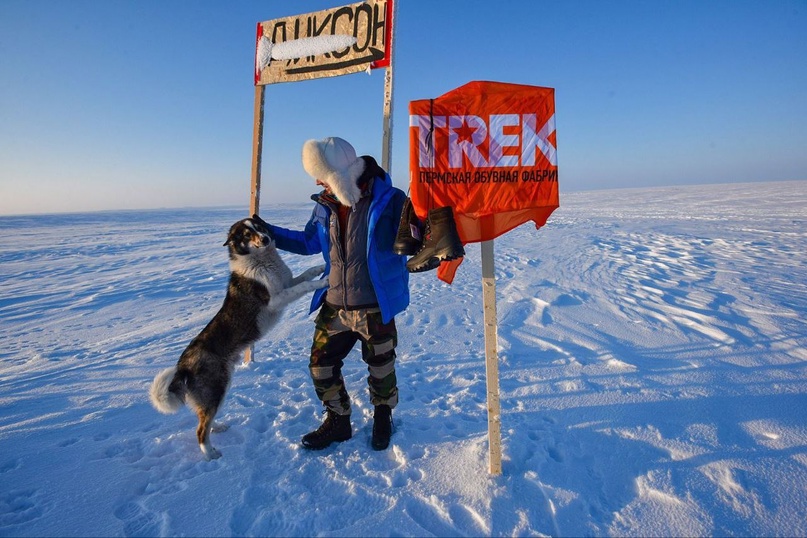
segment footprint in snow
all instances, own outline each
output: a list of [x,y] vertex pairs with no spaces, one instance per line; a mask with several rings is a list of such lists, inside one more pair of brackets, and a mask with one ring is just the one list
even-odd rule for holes
[[444,510],[440,506],[436,506],[423,499],[414,497],[406,501],[403,511],[416,523],[436,536],[456,536],[462,534],[452,525],[445,522]]
[[128,537],[149,536],[156,536],[165,534],[165,528],[166,520],[165,516],[145,509],[137,503],[133,502],[126,502],[115,509],[113,513],[123,524],[123,534]]
[[391,487],[396,488],[404,488],[410,486],[414,482],[421,480],[423,477],[423,473],[418,469],[410,469],[404,472],[397,473],[392,477]]
[[68,438],[58,443],[58,447],[63,448],[70,446],[78,442],[80,440],[77,438]]
[[249,533],[262,510],[265,506],[265,499],[273,497],[269,491],[265,491],[262,487],[256,486],[250,486],[244,492],[240,504],[234,509],[230,522],[230,527],[234,535],[245,535]]
[[14,460],[9,460],[1,464],[0,465],[0,474],[3,474],[18,468],[20,467],[20,460],[16,459],[12,459]]
[[[8,531],[9,527],[16,525],[26,525],[44,516],[47,510],[39,498],[39,491],[36,489],[18,489],[0,493],[0,524],[0,528],[7,532],[1,532],[4,536]],[[12,535],[15,533],[10,533],[7,535]]]

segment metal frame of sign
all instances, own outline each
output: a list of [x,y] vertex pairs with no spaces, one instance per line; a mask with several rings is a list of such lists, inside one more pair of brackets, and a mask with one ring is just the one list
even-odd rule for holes
[[[250,214],[259,213],[265,102],[265,86],[272,83],[291,82],[363,72],[378,68],[385,69],[383,116],[382,167],[391,174],[393,87],[394,28],[397,5],[394,0],[368,0],[321,11],[257,23],[254,109],[250,200]],[[254,360],[254,350],[251,346],[245,351],[244,363]],[[352,45],[346,45],[345,38],[352,39]]]

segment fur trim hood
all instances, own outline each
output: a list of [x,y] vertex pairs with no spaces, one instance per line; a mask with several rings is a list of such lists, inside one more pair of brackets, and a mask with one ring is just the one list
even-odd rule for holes
[[364,159],[357,158],[354,148],[346,140],[336,137],[331,137],[321,140],[307,140],[303,146],[302,153],[303,168],[310,176],[325,183],[342,205],[350,207],[354,206],[361,196],[361,190],[357,183],[365,170],[366,164]]

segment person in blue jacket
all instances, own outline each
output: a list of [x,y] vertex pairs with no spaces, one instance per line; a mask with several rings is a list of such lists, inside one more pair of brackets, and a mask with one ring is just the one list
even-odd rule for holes
[[310,373],[316,393],[325,408],[325,418],[320,427],[301,438],[303,446],[310,449],[322,449],[334,442],[349,440],[352,435],[350,398],[342,375],[343,361],[357,342],[361,342],[362,357],[368,368],[368,387],[374,410],[372,445],[377,451],[388,448],[392,431],[391,414],[399,399],[395,367],[397,336],[394,317],[409,306],[409,277],[405,256],[392,252],[406,194],[394,186],[390,177],[371,156],[357,157],[354,147],[342,138],[330,137],[322,140],[308,140],[302,150],[303,167],[324,190],[311,198],[316,202],[311,218],[300,232],[268,224],[278,249],[304,255],[321,253],[325,261],[328,286],[315,292],[311,303],[311,313],[318,309],[309,364]]

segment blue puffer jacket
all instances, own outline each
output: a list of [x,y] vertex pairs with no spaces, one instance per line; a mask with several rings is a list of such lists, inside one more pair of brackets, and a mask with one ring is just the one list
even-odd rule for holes
[[[406,268],[406,257],[395,254],[392,250],[402,209],[406,196],[404,192],[393,186],[390,176],[385,173],[375,178],[372,185],[371,202],[368,214],[368,229],[367,256],[369,273],[382,315],[384,324],[389,322],[393,317],[407,308],[409,304],[409,274]],[[324,279],[329,274],[331,267],[329,226],[332,209],[322,203],[317,203],[310,218],[303,231],[296,231],[272,225],[268,225],[279,249],[297,254],[306,255],[322,253],[326,266]],[[316,290],[313,296],[310,312],[317,310],[323,303],[327,288]]]

